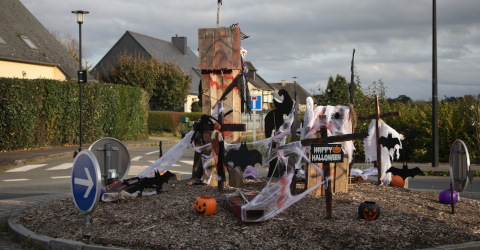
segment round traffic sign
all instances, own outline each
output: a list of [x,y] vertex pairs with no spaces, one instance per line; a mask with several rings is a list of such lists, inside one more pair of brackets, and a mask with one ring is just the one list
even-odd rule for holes
[[450,167],[450,175],[452,180],[454,184],[454,190],[458,192],[462,192],[466,187],[468,183],[468,178],[467,173],[470,168],[470,162],[468,150],[466,146],[463,141],[457,139],[453,144],[451,148],[449,161]]
[[82,150],[76,157],[73,164],[71,179],[71,186],[73,199],[76,206],[82,214],[87,215],[93,212],[96,208],[100,199],[101,187],[100,168],[97,160],[94,154],[89,150]]
[[89,149],[97,158],[100,169],[102,181],[102,185],[106,186],[105,179],[124,179],[127,175],[129,171],[131,162],[129,153],[127,149],[123,143],[117,139],[109,137],[107,137],[98,140],[91,145]]

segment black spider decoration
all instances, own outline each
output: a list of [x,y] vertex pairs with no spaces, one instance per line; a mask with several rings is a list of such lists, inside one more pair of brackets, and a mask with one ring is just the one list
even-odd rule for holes
[[338,119],[336,120],[340,119],[343,119],[343,114],[339,112],[334,112],[336,113],[332,113],[331,118],[334,119]]
[[218,124],[218,120],[213,117],[209,115],[205,115],[205,114],[201,116],[200,121],[196,122],[195,131],[192,137],[191,142],[192,143],[194,139],[196,134],[199,133],[201,134],[201,139],[203,144],[205,144],[204,137],[203,139],[204,132],[208,124],[212,125],[213,127],[215,120]]

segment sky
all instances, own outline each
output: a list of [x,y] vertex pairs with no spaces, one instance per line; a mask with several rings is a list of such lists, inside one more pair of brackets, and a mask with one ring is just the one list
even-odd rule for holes
[[[220,10],[220,27],[228,27],[236,22],[249,38],[242,40],[242,45],[248,52],[245,60],[251,61],[257,69],[257,73],[268,82],[274,83],[283,81],[293,82],[293,77],[298,77],[298,83],[312,94],[325,90],[329,76],[340,74],[350,81],[350,67],[353,49],[355,49],[355,67],[364,88],[380,80],[384,82],[387,97],[392,99],[404,94],[414,100],[429,100],[432,96],[432,24],[433,0],[298,0],[294,1],[278,0],[224,0]],[[127,30],[168,41],[176,35],[186,37],[188,46],[198,54],[198,28],[215,28],[217,19],[217,0],[45,0],[20,0],[48,30],[78,37],[79,28],[73,10],[89,11],[82,26],[82,38],[83,56],[95,66]],[[438,100],[448,97],[458,97],[470,94],[480,95],[480,0],[436,0]]]

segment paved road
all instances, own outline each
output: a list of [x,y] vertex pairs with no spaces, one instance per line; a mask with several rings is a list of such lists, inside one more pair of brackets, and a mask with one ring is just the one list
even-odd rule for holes
[[[67,194],[71,192],[71,173],[74,158],[61,158],[46,162],[29,164],[8,170],[0,174],[0,200],[51,194]],[[128,149],[131,159],[130,170],[126,178],[131,178],[153,163],[159,156],[159,146],[153,146],[151,147],[134,148]],[[170,171],[180,173],[183,179],[191,178],[194,151],[190,150],[185,150],[179,161],[173,165]],[[164,154],[173,146],[170,145],[161,147]]]
[[[440,193],[443,189],[449,189],[450,185],[450,177],[428,177],[418,176],[414,178],[410,178],[408,184],[410,189],[418,190],[424,192],[436,193],[436,194]],[[469,183],[464,191],[460,193],[460,197],[468,198],[473,199],[480,200],[480,180],[474,178],[473,183]]]

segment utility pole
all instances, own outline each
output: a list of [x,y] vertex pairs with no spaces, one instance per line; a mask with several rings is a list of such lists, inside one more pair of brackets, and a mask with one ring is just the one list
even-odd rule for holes
[[438,104],[437,93],[438,95],[437,87],[438,83],[437,82],[437,46],[436,23],[436,0],[433,0],[433,17],[432,24],[433,22],[432,29],[432,167],[439,167],[439,158],[438,137]]

